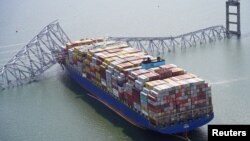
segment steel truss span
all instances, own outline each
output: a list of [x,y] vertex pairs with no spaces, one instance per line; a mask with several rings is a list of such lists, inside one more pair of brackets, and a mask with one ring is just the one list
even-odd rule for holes
[[[63,47],[66,43],[71,42],[69,38],[60,26],[58,22],[54,21],[45,27],[26,45],[11,58],[0,70],[0,90],[5,88],[17,86],[32,82],[38,79],[41,74],[48,70],[52,66],[57,63],[57,55],[62,53]],[[190,47],[199,44],[203,44],[214,41],[222,39],[228,37],[226,30],[223,26],[214,26],[199,30],[185,34],[173,37],[174,36],[168,37],[108,37],[107,41],[108,40],[112,41],[125,42],[129,45],[154,56],[158,56],[166,51],[173,51],[176,47],[183,48]]]
[[218,40],[220,40],[224,38],[229,37],[227,34],[226,29],[224,26],[220,25],[218,26],[214,26],[203,29],[188,33],[176,36],[164,37],[109,37],[108,40],[121,41],[127,42],[130,45],[140,50],[152,55],[156,55],[159,56],[160,54],[164,54],[164,52],[169,51],[167,52],[173,51],[177,48],[181,48],[182,49],[188,47],[196,46],[198,44],[205,44],[208,42],[212,42]]
[[11,58],[0,70],[0,89],[17,86],[37,80],[40,75],[56,63],[56,59],[55,52],[61,52],[63,48],[62,48],[67,42],[71,42],[70,40],[56,20],[45,27],[26,45]]

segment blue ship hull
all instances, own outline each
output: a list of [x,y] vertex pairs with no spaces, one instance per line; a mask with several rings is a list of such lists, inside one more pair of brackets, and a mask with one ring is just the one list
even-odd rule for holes
[[107,92],[104,90],[98,87],[89,80],[83,77],[69,67],[66,66],[67,69],[72,78],[80,85],[90,93],[89,95],[94,98],[96,99],[105,105],[130,123],[140,128],[151,130],[164,134],[173,134],[186,132],[193,129],[197,128],[207,123],[212,120],[214,115],[207,116],[201,117],[203,118],[196,119],[183,123],[183,122],[162,128],[153,126],[146,117],[145,117],[131,108],[126,105],[116,98],[112,96]]

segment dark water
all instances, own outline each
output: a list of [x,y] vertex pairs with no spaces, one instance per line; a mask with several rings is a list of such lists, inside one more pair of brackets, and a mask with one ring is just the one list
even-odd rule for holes
[[[135,1],[131,0],[122,1],[108,0],[55,0],[52,2],[47,0],[39,1],[25,0],[21,1],[13,0],[0,0],[0,65],[4,64],[22,45],[27,42],[46,25],[55,19],[59,19],[61,25],[72,40],[84,37],[101,36],[164,36],[175,35],[214,25],[224,24],[225,20],[225,1],[209,0],[191,0],[187,1],[179,0],[172,1],[168,0],[139,0]],[[75,83],[71,79],[60,67],[56,65],[46,73],[41,81],[20,87],[7,90],[0,92],[0,141],[29,141],[38,140],[51,141],[74,140],[92,141],[143,140],[147,141],[156,140],[165,140],[177,141],[182,139],[171,136],[161,135],[157,133],[142,130],[134,127],[128,123],[98,102],[83,94],[87,93]],[[241,1],[242,35],[241,39],[233,38],[229,40],[222,40],[212,44],[189,48],[185,50],[178,50],[165,55],[168,63],[174,63],[199,76],[207,80],[212,86],[212,92],[215,117],[211,124],[250,124],[250,112],[249,108],[250,104],[249,94],[250,72],[250,26],[249,13],[247,9],[250,5],[249,1]],[[194,141],[207,141],[207,125],[204,126],[189,133],[190,139]]]

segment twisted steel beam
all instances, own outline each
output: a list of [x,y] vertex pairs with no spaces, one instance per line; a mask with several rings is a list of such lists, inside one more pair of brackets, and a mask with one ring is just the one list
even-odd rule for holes
[[68,42],[71,42],[69,38],[62,29],[56,20],[45,27],[26,45],[13,56],[0,70],[0,89],[3,89],[7,87],[11,87],[20,85],[31,82],[37,79],[41,74],[47,70],[56,63],[55,53],[62,50],[64,45]]

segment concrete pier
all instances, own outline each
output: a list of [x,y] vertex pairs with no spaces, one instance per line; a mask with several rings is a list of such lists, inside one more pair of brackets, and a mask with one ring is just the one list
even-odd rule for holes
[[[241,26],[240,19],[240,4],[239,0],[230,0],[226,1],[226,27],[228,36],[230,34],[234,34],[238,36],[238,38],[241,34],[241,28],[240,24]],[[230,10],[230,7],[235,7],[236,9],[236,11],[234,11]],[[232,16],[236,16],[236,21],[232,21]],[[231,25],[236,25],[236,29],[232,29]]]

